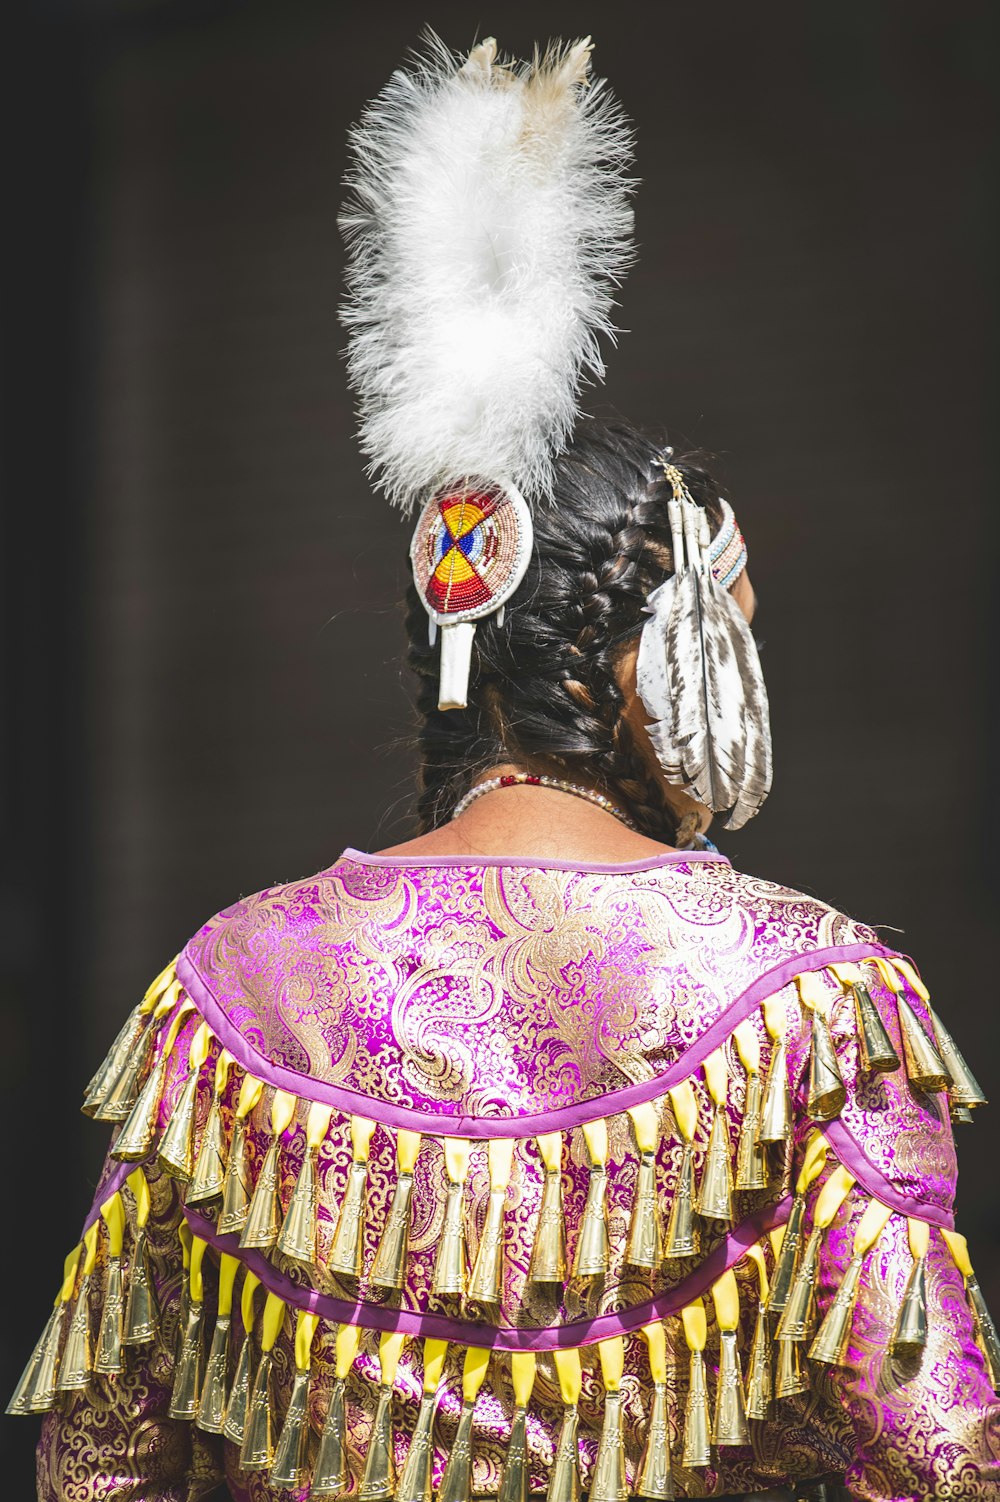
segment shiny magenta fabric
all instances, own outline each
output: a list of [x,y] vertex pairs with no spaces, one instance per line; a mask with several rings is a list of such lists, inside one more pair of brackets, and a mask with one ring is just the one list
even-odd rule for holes
[[[563,1411],[550,1350],[566,1342],[582,1347],[581,1456],[585,1487],[599,1437],[604,1398],[595,1339],[666,1320],[670,1419],[677,1457],[688,1378],[679,1309],[731,1265],[741,1288],[740,1353],[745,1364],[756,1311],[756,1282],[744,1246],[784,1218],[808,1131],[804,1080],[809,1042],[792,977],[837,961],[857,961],[898,1050],[902,1046],[891,996],[871,960],[887,954],[874,932],[806,896],[734,871],[723,858],[672,856],[634,866],[582,869],[514,861],[413,864],[347,854],[326,872],[243,900],[205,925],[186,947],[176,971],[195,1010],[180,1033],[160,1114],[165,1122],[180,1088],[188,1042],[202,1018],[240,1066],[271,1085],[332,1107],[331,1133],[319,1155],[319,1254],[314,1271],[276,1260],[268,1274],[287,1301],[321,1313],[309,1407],[318,1430],[328,1403],[337,1322],[357,1293],[363,1346],[347,1387],[356,1488],[374,1412],[383,1299],[365,1284],[349,1290],[323,1267],[347,1174],[350,1113],[374,1118],[364,1261],[369,1269],[395,1183],[394,1135],[401,1127],[474,1139],[467,1193],[472,1224],[482,1224],[489,1187],[485,1143],[499,1134],[517,1139],[507,1206],[501,1307],[490,1315],[442,1308],[429,1283],[443,1212],[440,1140],[427,1134],[418,1162],[407,1280],[396,1305],[411,1335],[444,1334],[452,1342],[434,1436],[439,1481],[460,1409],[461,1344],[492,1344],[497,1353],[476,1407],[474,1493],[496,1495],[511,1425],[512,1399],[506,1351],[526,1345],[538,1352],[538,1372],[527,1423],[533,1491],[543,1494]],[[857,1179],[821,1253],[820,1313],[838,1288],[869,1193],[897,1212],[866,1262],[852,1341],[843,1367],[813,1367],[809,1393],[778,1402],[771,1419],[751,1424],[751,1445],[716,1451],[708,1469],[674,1471],[679,1496],[750,1493],[812,1477],[837,1476],[864,1502],[1000,1497],[1000,1412],[974,1337],[961,1279],[938,1229],[952,1226],[956,1163],[946,1101],[912,1091],[904,1074],[861,1075],[850,1005],[836,1000],[830,1022],[848,1095],[841,1119],[824,1128],[833,1153]],[[539,1132],[565,1131],[564,1207],[570,1237],[580,1222],[589,1178],[581,1127],[600,1113],[609,1117],[611,1244],[624,1241],[634,1182],[634,1151],[622,1113],[629,1104],[656,1099],[724,1044],[731,1067],[727,1113],[734,1142],[742,1119],[745,1080],[730,1039],[735,1023],[746,1019],[769,1049],[760,1003],[777,994],[785,1004],[796,1131],[785,1177],[763,1194],[738,1196],[733,1227],[706,1234],[697,1264],[638,1276],[617,1258],[596,1297],[569,1288],[559,1300],[541,1300],[526,1276],[543,1180],[532,1140]],[[40,1498],[175,1499],[207,1496],[225,1473],[234,1499],[279,1497],[263,1476],[241,1473],[234,1447],[167,1417],[180,1282],[178,1185],[146,1165],[154,1193],[154,1268],[165,1318],[155,1350],[46,1417],[39,1452]],[[905,1363],[889,1354],[890,1335],[910,1265],[905,1216],[932,1224],[927,1287],[932,1338],[920,1357]],[[635,1477],[651,1396],[640,1340],[629,1338],[623,1386],[628,1477]],[[404,1460],[420,1390],[420,1339],[405,1346],[393,1400],[399,1459]],[[301,1122],[283,1137],[281,1198],[286,1205],[304,1151]],[[666,1103],[656,1169],[666,1183],[676,1176],[681,1146]],[[696,1166],[703,1167],[712,1106],[700,1071],[693,1076],[699,1109]],[[248,1152],[256,1173],[269,1144],[265,1104],[252,1118]],[[287,1404],[293,1360],[286,1330],[275,1367],[279,1411]],[[709,1299],[709,1385],[717,1378],[718,1340]],[[196,1233],[232,1252],[206,1223]],[[224,1105],[234,1109],[235,1076]]]

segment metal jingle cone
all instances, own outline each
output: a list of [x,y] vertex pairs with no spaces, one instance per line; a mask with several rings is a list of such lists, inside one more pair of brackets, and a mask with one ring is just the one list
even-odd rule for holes
[[152,1013],[144,1019],[143,1024],[136,1037],[135,1044],[123,1058],[120,1068],[111,1079],[100,1102],[96,1104],[91,1114],[95,1120],[110,1122],[121,1122],[127,1118],[139,1094],[139,1082],[149,1058],[150,1046],[156,1032],[156,1025]]
[[893,1332],[891,1345],[894,1353],[909,1356],[925,1347],[927,1336],[927,1322],[925,1256],[914,1258]]
[[803,1341],[810,1338],[816,1315],[815,1288],[817,1276],[819,1252],[822,1228],[814,1228],[810,1233],[790,1287],[787,1301],[778,1324],[775,1338],[779,1341]]
[[108,1259],[106,1274],[104,1300],[98,1339],[94,1370],[105,1375],[118,1375],[124,1370],[123,1343],[124,1300],[122,1278],[121,1257],[111,1255]]
[[433,1447],[433,1425],[437,1402],[437,1393],[422,1393],[414,1429],[407,1455],[396,1489],[395,1502],[431,1502],[434,1452]]
[[373,1264],[370,1279],[372,1286],[398,1290],[403,1287],[406,1273],[408,1250],[409,1228],[413,1187],[413,1174],[402,1172],[398,1177],[386,1222]]
[[145,1018],[137,1006],[127,1018],[104,1059],[87,1086],[82,1107],[83,1113],[94,1118],[133,1050],[137,1046],[145,1024]]
[[607,1274],[609,1263],[609,1239],[606,1198],[607,1188],[607,1173],[605,1164],[595,1164],[590,1167],[587,1194],[572,1265],[572,1277],[577,1278],[599,1277]]
[[1000,1378],[1000,1338],[976,1277],[972,1275],[966,1278],[966,1290],[973,1317],[976,1336],[983,1353],[995,1387]]
[[268,1147],[248,1209],[247,1216],[240,1238],[239,1247],[266,1250],[270,1250],[276,1243],[281,1227],[281,1211],[278,1182],[278,1164],[280,1149],[280,1139],[275,1137]]
[[123,1341],[124,1345],[135,1345],[146,1344],[155,1338],[158,1326],[157,1314],[153,1282],[150,1275],[146,1251],[147,1232],[144,1226],[137,1234],[134,1246],[125,1314]]
[[767,1303],[768,1313],[773,1316],[784,1312],[796,1270],[801,1245],[803,1220],[805,1208],[804,1196],[795,1194],[780,1251],[772,1275]]
[[502,1287],[503,1249],[503,1217],[507,1191],[505,1187],[490,1190],[487,1205],[487,1212],[473,1267],[468,1284],[468,1301],[481,1305],[495,1306],[500,1303]]
[[432,1274],[432,1292],[439,1296],[462,1296],[465,1292],[467,1277],[467,1260],[463,1213],[464,1184],[460,1182],[448,1181],[444,1222],[435,1257]]
[[51,1378],[47,1376],[43,1387],[43,1369],[47,1352],[51,1350],[54,1342],[57,1351],[65,1314],[66,1305],[60,1298],[54,1306],[5,1410],[8,1415],[17,1416],[39,1411],[46,1411],[51,1405],[55,1396],[55,1364],[52,1365]]
[[778,1357],[775,1391],[775,1398],[779,1400],[804,1393],[809,1390],[809,1381],[802,1371],[801,1354],[802,1347],[799,1342],[786,1340],[777,1343]]
[[203,1303],[192,1299],[185,1310],[183,1328],[175,1368],[173,1389],[168,1411],[171,1418],[193,1419],[196,1415],[201,1394],[204,1355],[202,1333]]
[[318,1200],[316,1173],[315,1150],[307,1146],[277,1242],[277,1250],[287,1259],[311,1266],[316,1260],[316,1227]]
[[219,1314],[216,1320],[197,1413],[194,1422],[204,1431],[215,1434],[223,1433],[226,1410],[226,1383],[231,1314]]
[[181,1090],[174,1108],[163,1134],[158,1151],[158,1161],[169,1176],[185,1181],[190,1180],[194,1164],[194,1136],[196,1120],[197,1092],[200,1070],[192,1068]]
[[629,1494],[626,1475],[621,1392],[606,1390],[603,1422],[597,1454],[590,1480],[589,1502],[627,1502]]
[[827,1311],[808,1353],[810,1359],[823,1364],[836,1365],[842,1362],[850,1335],[863,1258],[861,1254],[855,1254],[849,1263],[839,1287]]
[[565,1219],[563,1210],[561,1169],[545,1171],[541,1202],[529,1269],[529,1281],[536,1283],[562,1285],[565,1281],[567,1269],[565,1231]]
[[336,1378],[333,1385],[313,1473],[310,1497],[338,1496],[347,1490],[349,1479],[349,1471],[346,1447],[347,1431],[345,1405],[345,1382],[343,1378]]
[[308,1393],[310,1372],[296,1368],[289,1404],[276,1446],[269,1478],[270,1485],[287,1489],[298,1488],[306,1482],[308,1474],[308,1444],[309,1434]]
[[919,1090],[933,1094],[948,1087],[951,1082],[949,1072],[937,1048],[927,1035],[905,997],[899,992],[896,997],[907,1075],[912,1085]]
[[655,1152],[645,1151],[640,1154],[630,1224],[625,1251],[625,1263],[631,1266],[650,1270],[659,1267],[663,1257],[663,1236],[656,1191]]
[[676,1259],[697,1254],[700,1247],[700,1234],[694,1217],[695,1184],[693,1144],[686,1142],[683,1146],[675,1193],[670,1212],[666,1236],[665,1255],[666,1259]]
[[581,1489],[579,1467],[578,1432],[579,1417],[577,1404],[565,1405],[553,1463],[550,1473],[546,1502],[580,1502]]
[[737,1446],[749,1444],[749,1431],[747,1422],[746,1405],[737,1349],[736,1330],[721,1330],[720,1335],[720,1360],[715,1409],[711,1438],[715,1446]]
[[234,1123],[231,1146],[224,1179],[222,1204],[217,1228],[220,1234],[241,1232],[246,1223],[249,1208],[250,1196],[246,1163],[246,1138],[247,1126],[245,1117],[237,1117]]
[[928,1006],[939,1052],[950,1077],[949,1097],[952,1105],[967,1109],[987,1104],[986,1096],[953,1039],[934,1010]]
[[93,1367],[93,1357],[91,1343],[89,1293],[91,1274],[85,1273],[81,1279],[79,1290],[75,1301],[58,1372],[56,1387],[58,1392],[79,1391],[87,1387]]
[[846,1092],[827,1018],[818,1007],[811,1011],[812,1027],[808,1094],[806,1106],[807,1115],[814,1121],[828,1121],[838,1117],[846,1101]]
[[364,1469],[358,1496],[358,1502],[383,1502],[394,1495],[396,1476],[392,1429],[392,1387],[382,1383],[379,1388],[377,1407],[369,1440]]
[[327,1264],[330,1270],[342,1277],[360,1278],[362,1270],[364,1221],[368,1168],[368,1160],[354,1160],[351,1164]]
[[672,1475],[666,1387],[665,1383],[657,1382],[654,1387],[645,1443],[636,1478],[634,1490],[636,1497],[651,1502],[673,1502],[675,1495]]
[[685,1409],[684,1438],[681,1463],[686,1468],[703,1468],[711,1463],[710,1418],[706,1373],[703,1352],[693,1349],[690,1353],[690,1367],[689,1386]]
[[456,1436],[449,1455],[438,1493],[437,1502],[471,1502],[472,1432],[474,1402],[464,1400],[460,1412]]
[[735,1188],[739,1191],[754,1191],[764,1189],[768,1186],[768,1168],[765,1146],[759,1138],[763,1089],[759,1073],[752,1070],[747,1077],[744,1111],[738,1143]]
[[130,1113],[111,1151],[111,1156],[120,1161],[137,1162],[144,1160],[149,1154],[155,1140],[158,1112],[166,1070],[167,1056],[163,1053],[155,1064],[140,1092]]
[[191,1177],[185,1196],[186,1204],[200,1204],[222,1196],[226,1173],[226,1147],[222,1121],[221,1104],[217,1095],[213,1095],[207,1119]]
[[727,1116],[725,1105],[716,1104],[696,1206],[697,1214],[703,1219],[717,1221],[727,1225],[732,1219],[732,1200],[733,1184]]
[[862,1069],[866,1072],[892,1072],[898,1069],[901,1063],[875,1004],[867,987],[861,984],[853,984],[851,988],[854,1000],[859,1054]]
[[787,1044],[783,1035],[774,1042],[766,1077],[758,1140],[764,1144],[786,1143],[791,1136],[792,1124],[792,1108],[787,1066]]
[[269,1470],[274,1458],[273,1421],[273,1402],[271,1390],[272,1351],[265,1351],[262,1356],[252,1388],[247,1411],[245,1428],[239,1463],[242,1470]]
[[526,1408],[517,1404],[513,1411],[510,1437],[498,1495],[498,1502],[529,1502],[529,1476],[526,1431]]
[[247,1332],[241,1346],[226,1409],[223,1431],[224,1437],[240,1448],[244,1439],[249,1403],[252,1350],[251,1335]]
[[747,1374],[746,1389],[746,1412],[748,1420],[764,1420],[768,1419],[773,1393],[771,1341],[766,1308],[763,1300],[759,1303]]
[[973,1120],[972,1110],[968,1107],[956,1103],[952,1100],[950,1103],[950,1115],[951,1119],[954,1124],[970,1124]]

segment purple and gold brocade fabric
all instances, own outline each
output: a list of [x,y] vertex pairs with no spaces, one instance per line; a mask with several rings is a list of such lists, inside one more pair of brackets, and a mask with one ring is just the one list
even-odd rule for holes
[[[898,1053],[904,1052],[893,995],[874,960],[890,955],[872,932],[808,897],[734,871],[721,857],[670,856],[629,867],[573,869],[511,861],[405,863],[348,853],[324,873],[244,899],[206,924],[184,949],[175,973],[193,1009],[178,1028],[157,1113],[161,1135],[183,1091],[190,1046],[203,1022],[212,1034],[209,1074],[223,1047],[235,1061],[220,1098],[229,1142],[241,1082],[249,1074],[265,1086],[247,1121],[248,1178],[256,1182],[269,1146],[274,1091],[290,1091],[303,1108],[281,1138],[278,1196],[286,1210],[305,1155],[304,1109],[318,1101],[330,1108],[330,1127],[318,1151],[316,1257],[309,1266],[217,1233],[217,1206],[191,1205],[187,1223],[209,1245],[205,1282],[213,1284],[217,1251],[234,1254],[292,1308],[318,1313],[308,1400],[314,1447],[329,1405],[337,1328],[346,1320],[362,1326],[361,1347],[346,1384],[352,1491],[358,1491],[378,1398],[380,1334],[395,1328],[407,1333],[392,1397],[396,1462],[403,1467],[420,1399],[423,1338],[450,1341],[434,1428],[434,1484],[439,1485],[458,1425],[464,1346],[494,1350],[474,1412],[472,1493],[498,1494],[512,1425],[511,1351],[534,1350],[538,1367],[526,1422],[530,1492],[545,1493],[564,1410],[552,1352],[570,1345],[582,1356],[579,1449],[584,1488],[593,1474],[605,1403],[598,1343],[624,1335],[623,1430],[629,1487],[637,1477],[653,1391],[639,1327],[660,1320],[666,1330],[668,1416],[677,1496],[739,1495],[834,1476],[863,1502],[1000,1497],[1000,1413],[970,1316],[962,1278],[940,1232],[952,1227],[956,1164],[946,1096],[915,1091],[904,1074],[862,1071],[850,996],[831,989],[830,1026],[847,1097],[838,1119],[822,1123],[831,1156],[807,1198],[807,1225],[819,1191],[839,1162],[856,1182],[822,1243],[816,1297],[822,1319],[850,1263],[854,1230],[871,1195],[894,1213],[864,1264],[849,1346],[840,1365],[806,1364],[809,1388],[750,1424],[748,1444],[713,1448],[709,1466],[681,1464],[689,1368],[680,1310],[705,1295],[709,1391],[718,1383],[719,1341],[710,1287],[731,1266],[741,1293],[738,1347],[744,1368],[753,1342],[759,1283],[745,1250],[760,1241],[785,1222],[812,1123],[807,1112],[810,1033],[794,977],[835,964],[857,964]],[[237,1446],[167,1415],[176,1341],[184,1184],[158,1170],[155,1146],[144,1166],[152,1192],[150,1258],[162,1316],[156,1345],[129,1352],[123,1376],[99,1377],[45,1417],[39,1453],[39,1498],[174,1499],[207,1496],[224,1476],[236,1501],[309,1495],[240,1468]],[[690,1079],[697,1104],[694,1169],[701,1182],[713,1113],[703,1064],[720,1050],[729,1074],[724,1114],[733,1145],[741,1132],[747,1083],[732,1031],[748,1023],[766,1062],[772,1047],[761,1004],[777,995],[786,1020],[794,1131],[764,1190],[736,1191],[731,1222],[703,1221],[699,1255],[641,1271],[623,1258],[638,1168],[627,1108],[653,1101],[658,1120],[657,1182],[675,1184],[684,1150],[668,1089]],[[488,1142],[506,1136],[516,1142],[504,1209],[502,1286],[497,1306],[466,1306],[432,1292],[433,1265],[446,1211],[443,1137],[471,1141],[465,1202],[471,1259],[488,1213]],[[609,1267],[601,1280],[538,1286],[529,1271],[545,1177],[534,1139],[563,1133],[562,1200],[570,1253],[584,1213],[591,1173],[583,1126],[607,1119]],[[372,1264],[397,1183],[397,1136],[420,1131],[404,1284],[396,1294],[370,1285]],[[334,1275],[328,1258],[351,1166],[351,1115],[375,1121],[367,1175],[360,1284]],[[906,1216],[929,1222],[926,1347],[908,1359],[891,1354],[892,1331],[911,1267]],[[292,1320],[274,1348],[275,1409],[285,1413],[294,1373]],[[133,1165],[110,1162],[98,1206]],[[196,1097],[201,1131],[212,1093],[208,1084]],[[930,1026],[919,995],[906,991],[915,1014]]]

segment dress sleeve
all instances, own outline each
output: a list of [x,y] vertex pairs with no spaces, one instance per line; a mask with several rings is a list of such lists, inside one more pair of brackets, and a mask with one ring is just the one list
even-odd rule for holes
[[152,1108],[151,1141],[176,1096],[198,1023],[169,972],[150,988],[144,1006],[131,1015],[89,1088],[85,1110],[101,1119],[120,1121],[80,1243],[68,1257],[53,1312],[10,1405],[10,1411],[44,1413],[36,1455],[38,1502],[59,1502],[68,1497],[100,1498],[104,1502],[194,1502],[216,1490],[223,1478],[221,1440],[170,1414],[175,1394],[175,1360],[192,1286],[190,1236],[183,1221],[177,1184],[139,1143],[127,1162],[112,1153],[142,1118],[142,1077],[154,1079],[158,1097]]
[[[790,1056],[800,1147],[821,1132],[827,1147],[826,1166],[805,1194],[799,1270],[807,1258],[810,1229],[815,1237],[815,1308],[802,1350],[821,1396],[837,1415],[852,1457],[844,1479],[851,1496],[862,1502],[919,1502],[948,1498],[971,1502],[1000,1496],[1000,1410],[995,1391],[1000,1365],[996,1334],[975,1281],[964,1240],[952,1229],[957,1171],[950,1115],[962,1117],[976,1102],[975,1082],[936,1015],[916,974],[905,962],[866,964],[858,977],[865,996],[855,997],[849,976],[843,998],[827,1014],[846,1099],[836,1118],[816,1120],[817,1069],[814,1044],[805,1035]],[[894,1067],[887,1054],[878,1068],[866,1054],[865,1021],[870,1045],[889,1048],[903,1067]],[[838,1196],[836,1175],[849,1192]],[[870,1001],[874,1012],[858,1015]]]

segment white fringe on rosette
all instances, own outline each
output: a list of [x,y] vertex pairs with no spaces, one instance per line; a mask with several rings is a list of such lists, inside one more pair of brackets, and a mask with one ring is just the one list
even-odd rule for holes
[[408,512],[442,482],[475,475],[509,481],[530,501],[547,496],[554,457],[563,449],[577,416],[580,383],[605,373],[599,336],[614,337],[611,313],[616,288],[631,259],[631,128],[603,80],[589,78],[590,40],[555,46],[529,64],[498,61],[495,41],[483,41],[463,63],[432,35],[425,58],[395,74],[352,131],[348,202],[340,218],[350,254],[342,320],[349,331],[348,371],[359,400],[360,436],[371,474],[392,502]]

